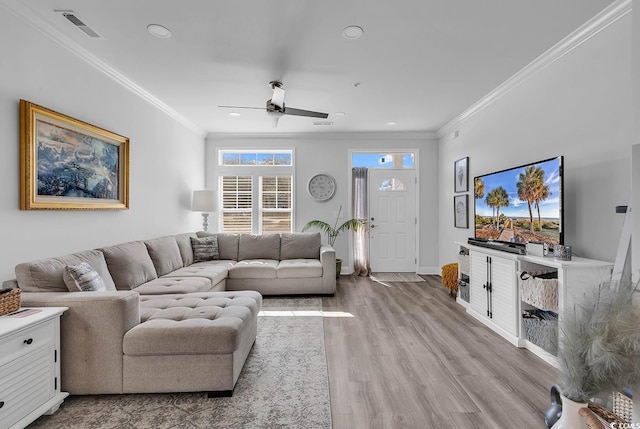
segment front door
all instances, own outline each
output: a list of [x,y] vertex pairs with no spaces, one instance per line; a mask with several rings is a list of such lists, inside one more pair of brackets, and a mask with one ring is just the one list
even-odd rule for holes
[[373,272],[416,272],[416,234],[417,228],[416,205],[416,171],[411,169],[369,169],[369,204],[370,264]]

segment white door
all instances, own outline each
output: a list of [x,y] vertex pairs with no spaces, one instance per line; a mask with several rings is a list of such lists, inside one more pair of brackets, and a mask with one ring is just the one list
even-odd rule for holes
[[370,260],[372,272],[416,272],[416,234],[417,228],[416,205],[416,171],[409,169],[370,169],[368,182],[369,208]]

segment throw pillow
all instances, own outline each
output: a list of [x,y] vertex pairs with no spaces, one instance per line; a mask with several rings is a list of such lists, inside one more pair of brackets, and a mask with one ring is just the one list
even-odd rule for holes
[[63,272],[63,279],[69,291],[106,291],[105,285],[99,274],[86,262],[82,262],[73,266],[66,266]]
[[194,258],[194,263],[220,259],[219,258],[219,252],[217,238],[216,236],[210,236],[206,237],[198,238],[190,237],[192,246]]

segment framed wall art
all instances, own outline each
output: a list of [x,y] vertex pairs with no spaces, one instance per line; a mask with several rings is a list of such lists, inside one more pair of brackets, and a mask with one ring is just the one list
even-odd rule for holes
[[454,196],[454,226],[458,228],[469,228],[468,203],[468,194],[463,195],[458,195]]
[[20,100],[20,171],[21,175],[20,194],[20,210],[52,209],[57,210],[65,209],[82,210],[120,210],[129,208],[129,139],[119,135],[24,100]]
[[456,193],[461,192],[466,192],[469,190],[468,169],[468,164],[469,158],[465,157],[454,162],[454,190]]

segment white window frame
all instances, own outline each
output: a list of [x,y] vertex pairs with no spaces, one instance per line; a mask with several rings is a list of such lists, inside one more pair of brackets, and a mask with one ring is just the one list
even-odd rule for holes
[[[290,232],[293,232],[295,225],[295,153],[293,148],[261,149],[218,148],[216,157],[218,161],[216,176],[216,182],[219,190],[218,195],[218,205],[221,214],[218,218],[218,231],[223,231],[223,210],[222,200],[223,196],[222,189],[222,176],[252,176],[252,209],[251,214],[252,234],[262,234],[263,211],[262,196],[262,177],[266,176],[270,177],[281,176],[291,177],[291,227]],[[223,155],[226,153],[287,153],[291,155],[291,165],[223,165]],[[279,211],[283,212],[290,211],[283,209],[268,209],[269,212]]]

